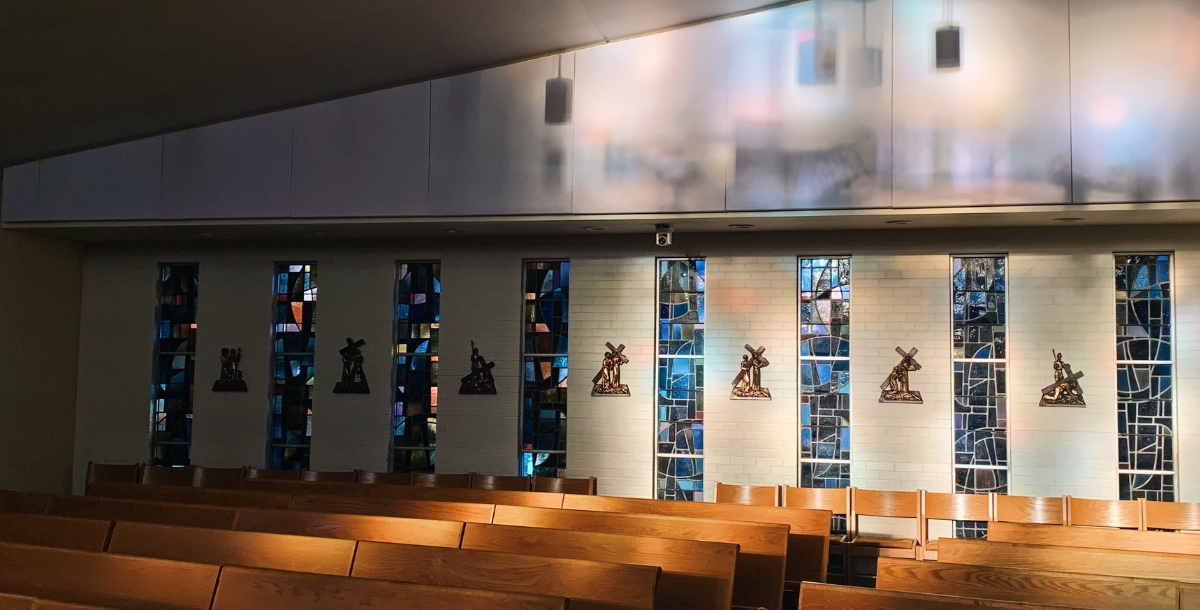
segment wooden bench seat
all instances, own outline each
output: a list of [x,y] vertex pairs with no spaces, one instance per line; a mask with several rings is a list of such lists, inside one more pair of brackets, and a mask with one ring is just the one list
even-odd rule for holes
[[497,506],[493,524],[509,525],[698,540],[739,544],[739,550],[734,582],[733,605],[759,607],[777,610],[782,608],[788,537],[788,529],[785,525],[702,519],[663,515],[616,513],[576,510]]
[[940,560],[936,562],[890,558],[879,558],[875,588],[882,589],[1036,603],[1046,603],[1098,610],[1173,610],[1177,607],[1178,585],[1170,581],[1070,573],[1028,569],[954,564]]
[[220,565],[232,565],[345,576],[349,575],[357,542],[351,540],[187,527],[150,523],[118,522],[114,528],[108,548],[109,553]]
[[806,582],[802,584],[799,610],[960,610],[970,608],[994,608],[1010,610],[1067,610],[1071,607],[1063,606],[1012,602],[965,597],[884,590]]
[[307,496],[298,495],[293,498],[290,509],[306,512],[318,512],[356,514],[481,523],[491,523],[493,516],[495,505],[457,502],[430,501],[426,500],[414,501],[396,499],[357,497],[348,497],[344,498],[330,495],[321,495]]
[[104,552],[113,525],[113,521],[27,514],[0,514],[0,542],[13,543],[98,552]]
[[434,585],[514,592],[532,592],[569,598],[571,610],[652,610],[655,592],[661,570],[657,567],[566,558],[560,558],[464,549],[451,549],[422,546],[360,542],[351,576],[402,581]]
[[125,521],[147,522],[210,528],[231,529],[236,515],[235,509],[230,508],[163,502],[136,501],[84,496],[53,496],[45,513],[51,515]]
[[242,509],[237,511],[234,530],[259,532],[404,544],[457,548],[461,541],[464,522],[453,521],[314,512]]
[[0,592],[30,596],[66,602],[116,607],[129,610],[208,610],[217,581],[219,566],[64,549],[0,543]]
[[1185,533],[1154,531],[1135,531],[1119,529],[1073,527],[1065,526],[1007,523],[989,524],[988,540],[1009,543],[1157,552],[1177,554],[1200,555],[1200,536]]
[[1191,583],[1200,583],[1200,556],[1189,555],[1038,545],[1031,545],[959,539],[943,539],[939,552],[939,561],[969,565],[1023,568],[1041,570],[1168,580]]
[[291,494],[285,493],[258,492],[248,493],[240,490],[148,485],[139,485],[119,483],[96,483],[89,489],[88,496],[152,501],[210,505],[215,506],[260,508],[271,509],[287,509],[291,501]]
[[829,530],[832,512],[827,510],[689,502],[595,496],[566,495],[563,502],[563,509],[646,514],[787,525],[789,530],[785,581],[795,587],[802,581],[825,582],[827,574],[830,543]]
[[555,557],[574,558],[660,567],[662,572],[655,596],[655,610],[728,610],[731,605],[734,573],[738,551],[736,544],[565,530],[467,523],[461,548]]
[[568,606],[565,598],[526,594],[488,591],[453,587],[442,587],[390,581],[235,567],[222,568],[221,578],[212,601],[212,610],[359,610],[363,608],[402,608],[406,610],[563,610]]

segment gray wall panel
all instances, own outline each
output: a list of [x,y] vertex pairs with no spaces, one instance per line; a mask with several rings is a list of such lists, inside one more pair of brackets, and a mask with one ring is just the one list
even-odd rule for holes
[[891,98],[891,3],[850,0],[820,0],[740,17],[730,21],[729,70],[729,111],[735,155],[728,187],[728,210],[876,207],[890,206]]
[[727,99],[729,23],[721,21],[578,51],[575,117],[574,213],[616,213],[684,211],[716,211],[725,210],[725,185],[730,157]]
[[292,216],[299,217],[403,216],[428,213],[429,83],[420,83],[299,108],[294,111],[292,194]]
[[163,201],[164,217],[171,219],[204,218],[282,218],[290,215],[289,193],[290,183],[292,111],[263,115],[166,135],[163,144]]
[[162,137],[154,137],[42,160],[39,195],[39,214],[42,220],[129,220],[154,219],[160,217],[160,198],[162,151]]
[[5,222],[34,221],[40,220],[37,209],[39,184],[39,162],[32,162],[21,165],[8,167],[3,170],[3,185],[0,194],[0,218]]
[[[439,215],[466,215],[570,213],[571,140],[572,126],[568,124],[547,124],[545,109],[547,81],[559,76],[559,55],[435,81],[432,86],[429,195],[432,209]],[[569,79],[574,77],[574,53],[562,56],[561,75]]]
[[1072,98],[1074,177],[1074,195],[1077,202],[1150,201],[1200,199],[1200,3],[1195,0],[1090,0],[1071,4]]
[[[909,207],[1070,202],[1070,90],[1067,0],[906,0],[894,3],[894,206]],[[952,19],[962,30],[961,68],[937,69],[934,63],[934,30],[948,23],[947,7],[952,7]]]

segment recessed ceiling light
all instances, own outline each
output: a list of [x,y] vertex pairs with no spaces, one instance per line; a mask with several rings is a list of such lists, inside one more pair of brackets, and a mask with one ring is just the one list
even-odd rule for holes
[[448,234],[463,234],[467,232],[461,229],[451,228],[447,228],[442,231]]
[[755,226],[752,224],[728,224],[729,228],[742,230],[746,229],[750,229]]
[[584,226],[583,229],[585,231],[596,232],[605,231],[604,227],[592,225]]
[[1068,223],[1079,222],[1083,220],[1083,218],[1077,217],[1062,217],[1058,218],[1055,218],[1054,221]]
[[893,220],[889,220],[884,223],[888,225],[899,226],[907,225],[912,222],[908,220],[898,219]]

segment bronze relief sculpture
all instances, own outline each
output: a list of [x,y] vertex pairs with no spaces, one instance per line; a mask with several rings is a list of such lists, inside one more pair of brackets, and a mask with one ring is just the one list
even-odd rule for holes
[[488,362],[479,352],[473,341],[471,341],[472,351],[470,359],[471,373],[461,378],[459,394],[497,394],[495,383],[491,370],[495,366],[494,362]]
[[239,367],[241,354],[241,348],[222,348],[220,358],[221,366],[219,379],[213,383],[212,391],[225,392],[247,392],[247,387]]
[[1053,365],[1054,382],[1041,390],[1042,396],[1039,406],[1057,406],[1082,407],[1086,406],[1078,380],[1084,376],[1083,372],[1073,372],[1070,366],[1062,360],[1062,354],[1052,351],[1055,358]]
[[629,360],[623,353],[625,346],[621,344],[615,347],[608,341],[605,346],[609,349],[604,355],[600,370],[593,378],[592,396],[618,396],[629,397],[630,393],[628,385],[621,384],[620,368],[623,364],[627,364]]
[[732,384],[731,398],[737,400],[771,400],[771,395],[769,389],[761,387],[761,370],[769,365],[769,361],[763,356],[765,349],[762,345],[755,349],[749,344],[744,344],[745,348],[750,354],[743,355],[739,372]]
[[356,341],[348,337],[346,340],[347,346],[338,351],[343,360],[342,379],[334,386],[333,393],[352,393],[369,394],[370,390],[362,366],[364,359],[361,349],[365,344],[364,338]]
[[878,402],[924,403],[920,393],[909,388],[909,372],[920,371],[921,365],[914,359],[918,351],[915,347],[906,352],[898,346],[894,349],[901,357],[900,363],[895,366],[881,385],[881,394]]

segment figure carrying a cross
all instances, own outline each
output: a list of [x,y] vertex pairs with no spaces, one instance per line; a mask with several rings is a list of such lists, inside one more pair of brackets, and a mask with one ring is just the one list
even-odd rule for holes
[[771,395],[769,389],[761,387],[761,369],[769,366],[769,361],[764,357],[765,347],[760,346],[756,350],[749,344],[744,344],[745,349],[750,353],[743,355],[739,373],[732,382],[731,399],[746,399],[771,400]]
[[1082,407],[1086,406],[1078,380],[1085,375],[1081,372],[1073,372],[1070,366],[1062,360],[1062,354],[1052,351],[1056,359],[1053,364],[1054,374],[1054,382],[1042,389],[1042,396],[1039,406],[1073,406]]
[[909,388],[909,373],[921,370],[921,365],[915,360],[915,356],[918,351],[915,347],[906,352],[898,346],[894,349],[901,357],[900,363],[895,366],[881,385],[881,393],[879,402],[884,403],[889,402],[924,403],[920,393]]
[[630,363],[628,357],[622,355],[626,345],[622,344],[615,347],[611,342],[605,342],[609,351],[605,352],[600,371],[593,378],[592,396],[630,396],[629,385],[621,384],[620,367],[624,364]]
[[347,346],[338,351],[343,360],[342,379],[334,386],[333,393],[346,393],[369,394],[370,390],[362,367],[364,359],[361,349],[366,343],[364,339],[356,341],[348,337],[346,341]]
[[461,383],[459,394],[493,394],[497,393],[491,370],[495,366],[494,362],[488,362],[480,353],[472,340],[472,353],[470,358],[471,368],[471,373],[461,378]]

